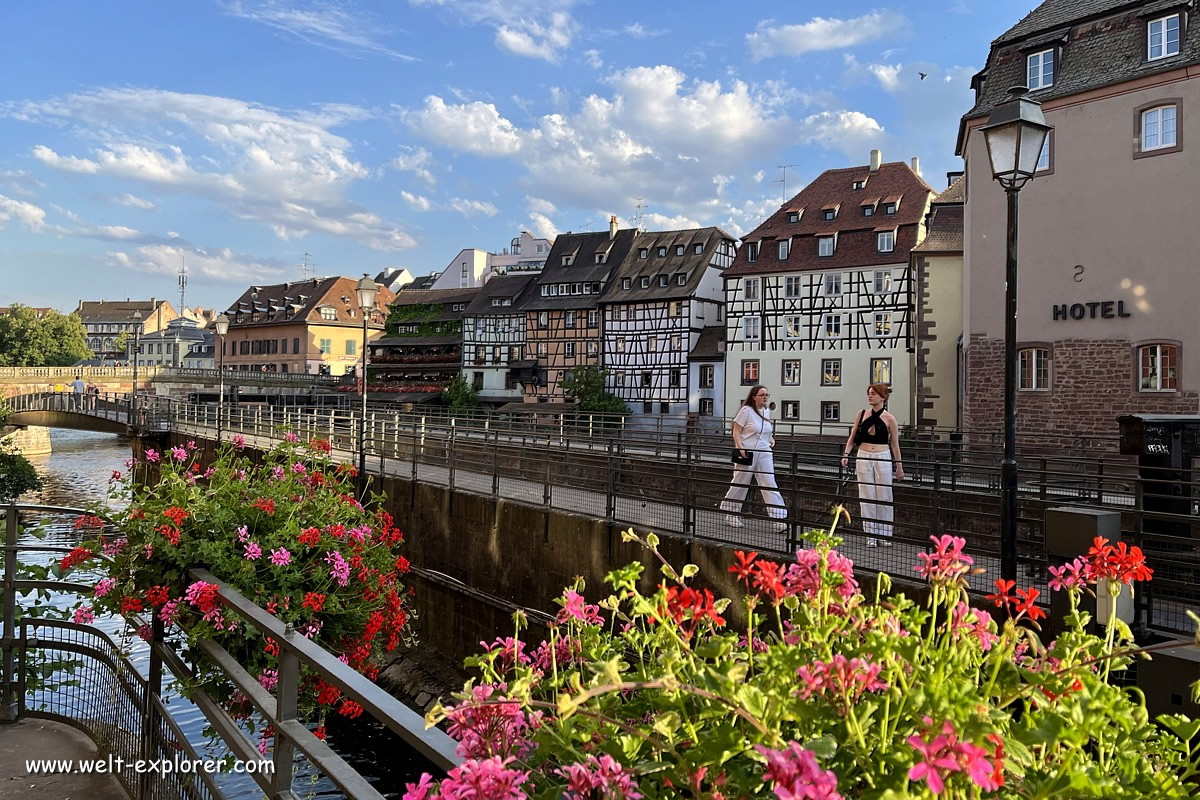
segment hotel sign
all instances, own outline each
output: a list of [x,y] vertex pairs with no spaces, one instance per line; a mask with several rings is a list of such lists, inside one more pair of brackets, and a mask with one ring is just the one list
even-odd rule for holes
[[1053,321],[1064,320],[1103,319],[1126,318],[1132,315],[1126,309],[1124,300],[1119,301],[1092,301],[1084,303],[1063,304],[1055,304],[1052,308],[1052,317]]

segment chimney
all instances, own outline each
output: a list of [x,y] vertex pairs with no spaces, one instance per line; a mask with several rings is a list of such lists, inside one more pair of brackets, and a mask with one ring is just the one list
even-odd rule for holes
[[881,165],[881,151],[878,149],[873,149],[870,153],[870,172],[877,172]]
[[918,156],[913,156],[911,162],[911,168],[914,173],[919,177],[921,176],[920,161]]
[[609,232],[609,236],[610,240],[614,240],[618,230],[617,218],[614,214],[610,216]]

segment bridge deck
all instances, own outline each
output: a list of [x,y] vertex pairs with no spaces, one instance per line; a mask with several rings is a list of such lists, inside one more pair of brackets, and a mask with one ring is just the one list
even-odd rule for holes
[[74,728],[60,723],[38,719],[25,719],[15,724],[0,726],[0,800],[126,800],[130,799],[116,778],[110,774],[52,773],[31,772],[26,762],[36,759],[70,760],[77,764],[82,760],[97,759],[97,747],[87,736]]

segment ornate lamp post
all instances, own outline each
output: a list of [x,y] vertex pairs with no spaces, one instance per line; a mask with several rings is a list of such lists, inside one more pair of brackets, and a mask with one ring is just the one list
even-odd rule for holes
[[365,423],[367,408],[367,373],[368,321],[370,313],[374,307],[378,285],[365,273],[357,286],[357,293],[362,319],[362,363],[360,380],[362,405],[359,423],[359,471],[360,485],[365,486],[366,480],[366,456]]
[[229,328],[230,321],[225,314],[221,313],[214,319],[214,329],[217,336],[220,340],[220,348],[218,357],[219,387],[216,439],[219,447],[222,436],[222,420],[224,400],[224,383],[223,358],[225,347],[225,338]]
[[1018,193],[1034,175],[1041,152],[1052,127],[1046,123],[1039,103],[1026,97],[1028,88],[1019,86],[1010,89],[1011,99],[993,110],[986,125],[982,128],[994,177],[1005,190],[1007,197],[1007,253],[1006,257],[1004,383],[1004,439],[1002,469],[1001,557],[1001,576],[1007,580],[1015,580],[1017,576],[1017,524],[1018,520],[1016,443],[1017,319]]
[[137,412],[138,368],[138,358],[140,351],[140,334],[142,326],[142,315],[140,311],[135,310],[132,316],[134,324],[133,367],[132,393],[129,422],[131,428],[135,425]]

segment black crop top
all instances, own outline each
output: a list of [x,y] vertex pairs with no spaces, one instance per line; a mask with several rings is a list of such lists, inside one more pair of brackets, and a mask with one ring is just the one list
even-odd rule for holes
[[882,418],[882,409],[878,411],[871,411],[868,415],[864,409],[865,416],[861,417],[859,443],[885,445],[889,443],[890,435],[887,425]]

